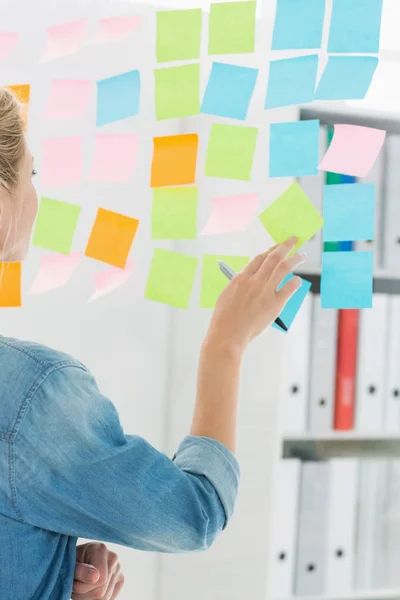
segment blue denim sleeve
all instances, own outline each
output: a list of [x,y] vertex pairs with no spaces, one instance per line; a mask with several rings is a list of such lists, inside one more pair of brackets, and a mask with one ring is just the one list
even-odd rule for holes
[[81,367],[69,366],[51,370],[35,392],[22,417],[15,445],[16,510],[21,520],[38,527],[72,536],[126,545],[136,549],[174,553],[208,549],[232,516],[239,483],[239,466],[233,454],[215,439],[188,436],[184,439],[172,460],[137,435],[124,435],[116,409],[110,401],[100,393],[93,377]]

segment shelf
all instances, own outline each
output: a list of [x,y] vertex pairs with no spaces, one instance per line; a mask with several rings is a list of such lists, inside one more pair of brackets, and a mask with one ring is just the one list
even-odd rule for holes
[[[378,268],[374,272],[374,293],[383,293],[400,295],[400,273],[395,273]],[[316,294],[320,293],[321,269],[320,267],[306,267],[296,269],[295,273],[309,280],[312,284],[311,291]]]
[[318,119],[322,125],[327,125],[339,123],[366,126],[385,130],[390,133],[400,133],[400,116],[399,112],[390,112],[381,110],[377,107],[369,106],[362,107],[336,102],[327,102],[323,104],[315,103],[300,107],[300,120]]
[[312,596],[303,597],[299,596],[293,596],[284,600],[375,600],[396,599],[400,599],[400,589],[396,589],[392,590],[388,589],[378,589],[374,590],[356,591],[341,595],[334,595]]
[[[337,442],[350,441],[388,441],[386,440],[400,441],[400,431],[397,433],[385,432],[369,433],[365,433],[354,431],[337,431],[318,434],[320,433],[304,432],[306,433],[288,433],[283,435],[283,441],[286,442],[302,441],[306,442],[321,441]],[[399,600],[400,598],[400,592],[399,594]]]

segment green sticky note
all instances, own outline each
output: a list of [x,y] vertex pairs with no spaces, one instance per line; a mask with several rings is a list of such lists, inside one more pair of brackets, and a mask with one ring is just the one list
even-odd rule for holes
[[213,124],[211,131],[207,153],[205,172],[206,176],[216,177],[248,181],[250,180],[258,132],[258,128],[230,125]]
[[145,296],[148,299],[172,306],[184,309],[188,308],[195,277],[198,262],[197,258],[182,254],[162,249],[155,249],[148,278]]
[[250,53],[254,52],[255,48],[256,12],[256,1],[245,1],[243,2],[227,2],[211,4],[209,22],[209,37],[208,54],[235,54]]
[[155,188],[153,192],[152,218],[152,235],[153,239],[195,239],[197,226],[198,187],[189,187]]
[[41,198],[32,241],[33,245],[64,254],[69,254],[71,249],[74,235],[77,225],[81,210],[80,206],[44,197]]
[[167,62],[181,60],[187,60],[199,58],[200,54],[202,19],[202,9],[189,9],[183,10],[163,11],[157,12],[157,28],[156,51],[157,62]]
[[214,308],[219,296],[229,282],[225,275],[221,272],[218,264],[218,260],[223,261],[237,273],[243,269],[250,261],[250,257],[240,256],[205,255],[203,258],[200,308]]
[[323,219],[308,197],[298,183],[294,183],[269,206],[259,217],[262,223],[276,243],[281,243],[292,236],[296,236],[299,240],[294,252],[314,235],[323,225]]
[[175,67],[159,69],[155,70],[155,103],[156,117],[158,120],[185,117],[195,115],[200,113],[200,64],[193,64]]

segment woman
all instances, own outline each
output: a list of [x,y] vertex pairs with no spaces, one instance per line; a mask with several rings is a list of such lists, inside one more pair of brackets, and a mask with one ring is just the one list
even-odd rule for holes
[[[277,293],[278,284],[306,257],[297,254],[288,258],[296,243],[294,238],[256,258],[229,284],[220,297],[201,351],[196,404],[190,434],[182,442],[172,460],[138,436],[123,433],[115,407],[99,390],[93,377],[77,359],[37,344],[0,337],[0,539],[7,552],[0,555],[1,600],[57,600],[70,598],[73,583],[78,537],[116,543],[140,550],[174,553],[207,550],[227,525],[233,513],[239,482],[239,466],[234,455],[235,447],[239,372],[243,354],[249,342],[273,322],[300,284],[300,278],[293,278]],[[26,145],[17,102],[4,88],[0,93],[0,245],[2,261],[22,260],[26,254],[38,204],[32,181],[33,159]]]

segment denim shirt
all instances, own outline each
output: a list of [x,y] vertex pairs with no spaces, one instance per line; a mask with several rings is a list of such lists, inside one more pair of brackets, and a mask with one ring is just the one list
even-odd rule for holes
[[225,446],[210,438],[188,436],[181,443],[172,460],[138,436],[124,433],[112,402],[101,394],[92,375],[81,363],[67,355],[30,342],[22,342],[0,336],[0,600],[69,600],[72,589],[78,537],[125,545],[138,550],[175,553],[207,550],[232,516],[239,483],[239,466],[234,456]]

